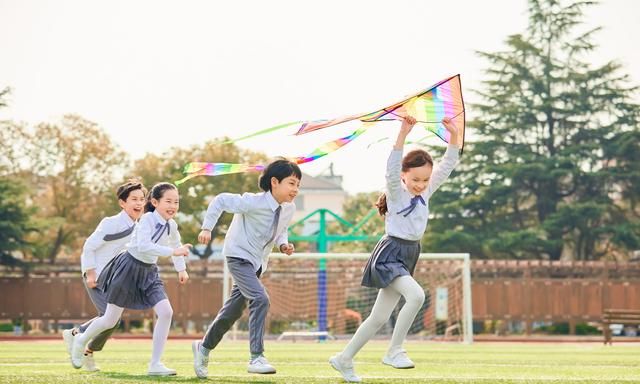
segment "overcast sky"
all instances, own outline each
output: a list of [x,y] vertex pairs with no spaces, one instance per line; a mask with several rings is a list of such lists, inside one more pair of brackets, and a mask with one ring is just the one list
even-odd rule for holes
[[[9,107],[0,111],[0,117],[36,124],[43,121],[54,122],[66,113],[76,113],[99,124],[134,159],[148,152],[161,153],[172,146],[187,146],[225,135],[235,137],[288,121],[329,118],[359,112],[370,112],[453,74],[461,73],[465,101],[473,100],[472,89],[477,89],[487,66],[474,52],[501,50],[508,35],[523,32],[527,24],[525,0],[374,1],[131,1],[64,1],[0,0],[0,88],[12,87]],[[587,13],[586,24],[605,28],[596,37],[600,47],[591,57],[594,65],[613,59],[620,60],[636,85],[640,83],[640,2],[631,0],[605,0]],[[367,146],[382,136],[396,137],[398,122],[380,124],[343,149],[313,163],[303,165],[303,172],[317,174],[334,162],[336,172],[344,175],[344,187],[350,192],[371,191],[383,188],[384,167],[390,142]],[[294,156],[309,153],[317,144],[343,136],[358,126],[346,125],[299,137],[290,137],[282,131],[241,143],[244,147],[276,155]],[[468,107],[467,116],[472,119],[474,111]],[[226,159],[206,159],[222,163]]]

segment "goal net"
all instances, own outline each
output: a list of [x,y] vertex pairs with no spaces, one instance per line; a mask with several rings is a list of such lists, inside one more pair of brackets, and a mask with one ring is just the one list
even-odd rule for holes
[[[344,337],[352,335],[360,324],[370,313],[377,296],[377,289],[361,286],[362,271],[370,254],[317,254],[270,255],[268,268],[261,280],[266,287],[271,303],[267,320],[266,333],[271,336],[299,338],[306,337],[323,338]],[[425,291],[425,301],[414,321],[409,332],[409,338],[427,340],[434,339],[472,343],[472,322],[469,254],[421,254],[413,276]],[[399,311],[404,302],[401,298],[389,321],[379,330],[378,335],[387,335],[391,333]],[[248,331],[248,309],[236,324],[232,337]],[[229,294],[232,282],[225,265],[224,296]]]

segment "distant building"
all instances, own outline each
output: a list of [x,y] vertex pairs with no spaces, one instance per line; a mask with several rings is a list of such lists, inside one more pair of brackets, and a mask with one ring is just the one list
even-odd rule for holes
[[316,210],[321,208],[328,209],[341,216],[343,208],[343,204],[347,194],[343,189],[341,185],[341,176],[312,176],[307,174],[303,174],[300,191],[295,200],[296,208],[296,212],[293,220],[297,221]]

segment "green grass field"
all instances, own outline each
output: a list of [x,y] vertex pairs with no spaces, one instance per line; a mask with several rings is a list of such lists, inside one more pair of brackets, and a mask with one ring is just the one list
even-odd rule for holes
[[[478,343],[471,345],[408,342],[405,347],[418,367],[408,370],[397,370],[379,363],[387,343],[375,341],[368,344],[356,358],[356,368],[365,383],[620,383],[640,382],[640,345],[622,344],[606,347],[600,344],[544,344]],[[169,340],[163,361],[178,372],[178,376],[170,378],[152,378],[145,375],[151,347],[151,340],[111,340],[105,351],[96,354],[96,360],[102,368],[102,372],[90,373],[72,369],[62,343],[51,341],[0,342],[0,383],[96,383],[205,382],[196,378],[193,372],[190,342],[185,340]],[[329,357],[344,346],[344,341],[314,342],[286,342],[266,341],[266,355],[279,372],[274,375],[253,375],[246,373],[248,341],[224,341],[211,355],[209,382],[221,383],[341,383],[341,377],[326,363]]]

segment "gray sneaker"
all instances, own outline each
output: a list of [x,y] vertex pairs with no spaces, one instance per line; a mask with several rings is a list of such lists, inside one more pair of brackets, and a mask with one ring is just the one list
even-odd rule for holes
[[251,360],[248,366],[248,373],[269,374],[275,374],[276,372],[275,368],[272,366],[264,356],[260,356],[256,358]]
[[195,373],[198,378],[204,379],[208,377],[208,367],[209,357],[200,352],[201,341],[192,341],[192,349],[194,360],[193,364]]
[[361,382],[361,378],[355,374],[354,366],[353,365],[353,361],[345,361],[342,359],[340,354],[331,357],[329,360],[330,365],[341,374],[344,380],[348,382]]

